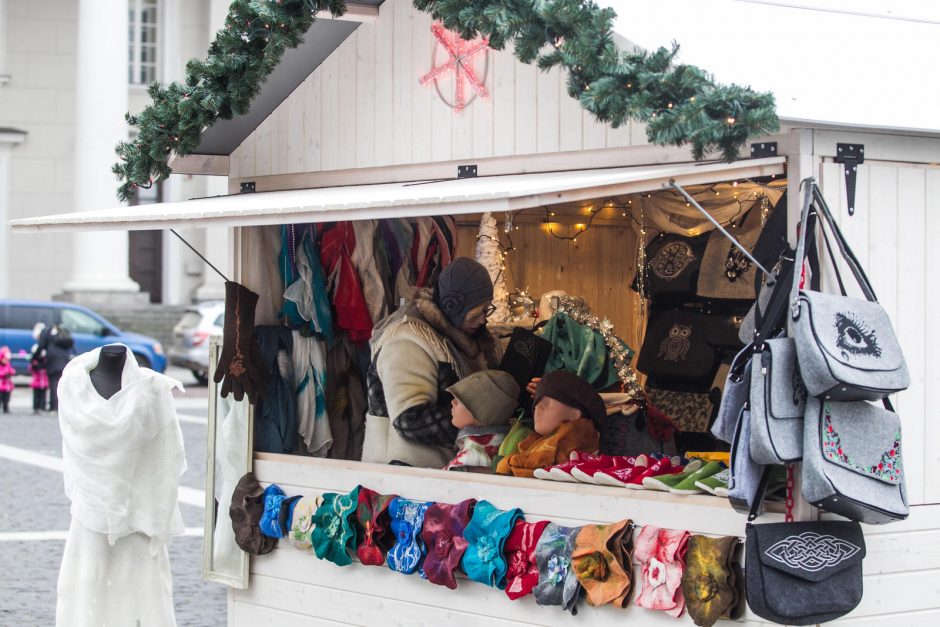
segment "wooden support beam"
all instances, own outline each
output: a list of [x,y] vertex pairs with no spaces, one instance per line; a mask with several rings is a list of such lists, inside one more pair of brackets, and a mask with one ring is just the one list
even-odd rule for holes
[[174,174],[186,174],[220,176],[228,176],[230,172],[230,157],[226,155],[214,155],[194,154],[181,157],[175,155],[169,160],[169,165]]
[[342,16],[334,17],[327,11],[319,11],[316,15],[317,19],[332,19],[365,23],[366,22],[373,22],[378,19],[379,11],[379,6],[365,5],[351,3],[346,3],[346,11]]

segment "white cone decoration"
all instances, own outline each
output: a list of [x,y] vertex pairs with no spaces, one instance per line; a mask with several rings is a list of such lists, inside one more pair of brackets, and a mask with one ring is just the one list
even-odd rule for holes
[[488,212],[483,214],[476,244],[475,257],[487,270],[494,285],[494,296],[493,303],[496,307],[496,311],[488,319],[489,323],[505,323],[509,321],[510,317],[508,305],[508,292],[506,286],[504,264],[501,255],[497,220]]

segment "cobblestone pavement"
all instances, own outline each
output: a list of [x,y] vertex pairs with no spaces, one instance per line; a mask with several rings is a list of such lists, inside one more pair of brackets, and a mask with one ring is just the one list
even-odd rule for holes
[[[31,409],[31,389],[18,386],[13,394],[10,414],[0,414],[0,574],[0,626],[45,627],[55,624],[56,582],[70,519],[69,502],[64,493],[61,471],[53,468],[61,461],[61,441],[57,417],[50,415],[33,416]],[[227,625],[227,588],[201,580],[203,508],[184,504],[181,508],[186,528],[199,534],[173,538],[169,546],[177,621],[181,627],[211,627]],[[187,470],[180,485],[203,491],[205,478],[206,406],[206,387],[191,386],[177,403],[186,450]],[[31,463],[14,459],[20,451],[48,456]],[[188,384],[193,378],[184,371],[169,373]],[[24,535],[35,532],[35,538]]]

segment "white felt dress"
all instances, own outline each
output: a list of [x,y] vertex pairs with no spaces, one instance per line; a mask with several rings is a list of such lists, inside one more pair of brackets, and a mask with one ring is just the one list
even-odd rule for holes
[[178,481],[186,466],[182,435],[171,395],[172,387],[183,388],[178,381],[138,366],[133,355],[128,350],[120,390],[108,400],[99,395],[91,383],[89,372],[97,365],[100,349],[76,357],[65,368],[59,386],[59,418],[62,435],[65,491],[70,500],[72,519],[58,579],[57,626],[170,626],[176,624],[172,596],[172,583],[167,546],[168,537],[184,532],[178,504]]

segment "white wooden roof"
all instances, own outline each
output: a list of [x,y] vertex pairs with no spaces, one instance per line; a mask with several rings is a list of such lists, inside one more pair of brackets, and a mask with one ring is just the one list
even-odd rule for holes
[[674,40],[680,44],[679,62],[696,65],[712,73],[719,82],[746,85],[761,91],[769,90],[775,93],[778,113],[782,120],[926,132],[940,132],[940,75],[932,68],[940,53],[940,3],[917,0],[694,0],[669,0],[662,2],[629,2],[625,0],[602,0],[598,3],[616,10],[615,32],[647,50],[669,45]]
[[115,208],[20,219],[10,222],[13,231],[138,230],[209,226],[238,226],[439,215],[450,215],[512,210],[662,189],[673,178],[678,184],[689,185],[783,173],[784,158],[778,157],[722,163],[662,165],[543,173],[401,183],[332,187],[287,191],[251,193],[138,206],[131,211],[125,205]]

